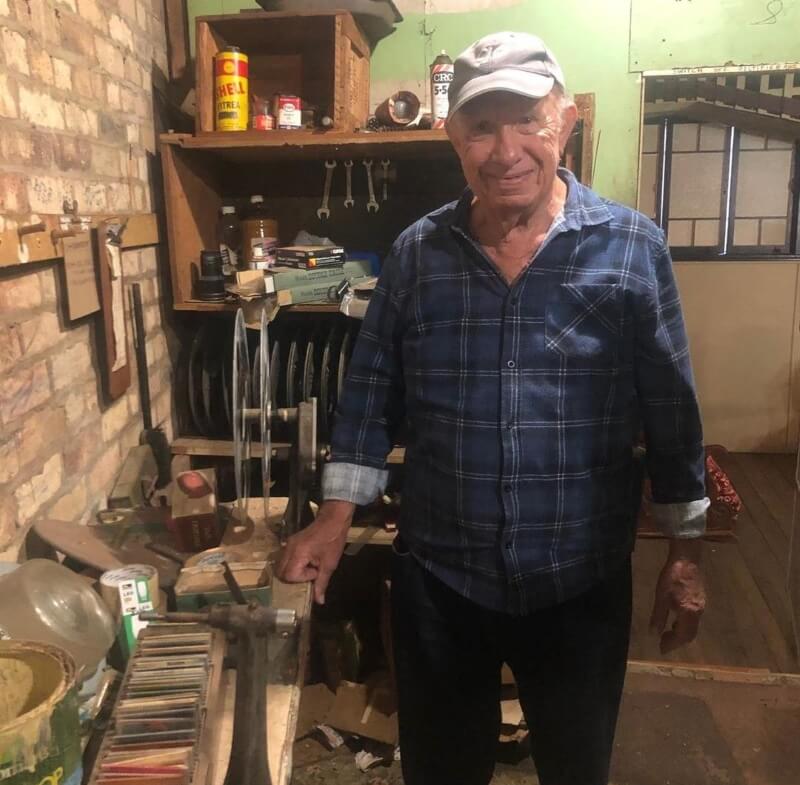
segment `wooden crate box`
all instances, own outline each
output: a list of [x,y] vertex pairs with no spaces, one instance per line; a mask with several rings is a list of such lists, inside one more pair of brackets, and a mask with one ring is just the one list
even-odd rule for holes
[[349,131],[365,126],[369,113],[369,84],[370,50],[367,42],[350,14],[342,11],[325,13],[284,13],[250,12],[228,15],[197,17],[196,25],[196,134],[214,132],[214,55],[227,46],[237,46],[249,57],[250,93],[269,99],[277,92],[297,95],[317,108],[319,115],[331,116],[336,130]]

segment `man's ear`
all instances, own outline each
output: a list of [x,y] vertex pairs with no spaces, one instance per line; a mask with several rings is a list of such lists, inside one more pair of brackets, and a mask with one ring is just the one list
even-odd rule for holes
[[563,107],[561,112],[562,124],[559,135],[560,139],[560,150],[562,154],[572,133],[578,118],[578,113],[576,105],[570,101],[567,105]]

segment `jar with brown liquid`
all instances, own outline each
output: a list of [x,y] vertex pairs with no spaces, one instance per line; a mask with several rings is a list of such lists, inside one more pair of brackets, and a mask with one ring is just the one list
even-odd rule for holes
[[244,260],[250,269],[266,269],[274,265],[276,252],[279,243],[278,234],[278,221],[269,215],[262,195],[252,195],[250,201],[250,206],[241,222],[242,240],[242,248]]

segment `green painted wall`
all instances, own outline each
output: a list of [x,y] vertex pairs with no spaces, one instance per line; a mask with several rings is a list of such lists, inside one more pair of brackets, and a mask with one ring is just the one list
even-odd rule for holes
[[[408,13],[396,32],[378,45],[372,59],[372,80],[384,82],[393,77],[402,80],[418,78],[428,56],[444,49],[453,57],[476,39],[492,31],[515,30],[534,32],[541,37],[555,53],[564,71],[570,92],[594,92],[596,96],[595,146],[597,151],[595,167],[595,187],[602,194],[630,204],[635,203],[638,166],[640,88],[639,75],[628,72],[629,0],[606,0],[602,3],[583,0],[560,0],[557,6],[535,0],[525,0],[518,5],[489,11],[432,15],[426,17]],[[426,37],[419,31],[423,22],[427,30],[432,31],[431,45],[426,48]]]
[[632,70],[656,70],[680,67],[717,66],[730,62],[734,64],[768,64],[800,60],[800,2],[796,0],[632,0],[630,65]]
[[[561,0],[556,5],[535,0],[521,0],[518,4],[489,10],[427,15],[408,13],[392,35],[380,42],[373,54],[371,76],[374,85],[386,86],[386,95],[392,85],[427,79],[427,65],[442,48],[454,56],[472,41],[489,32],[507,29],[532,32],[541,36],[555,52],[565,72],[571,92],[594,92],[596,97],[595,153],[595,188],[599,193],[628,204],[636,203],[641,83],[640,70],[731,64],[741,65],[800,60],[800,0],[603,0]],[[188,0],[191,16],[226,13],[257,6],[254,0]],[[464,0],[464,6],[485,5]],[[778,11],[774,21],[769,21],[773,11]]]

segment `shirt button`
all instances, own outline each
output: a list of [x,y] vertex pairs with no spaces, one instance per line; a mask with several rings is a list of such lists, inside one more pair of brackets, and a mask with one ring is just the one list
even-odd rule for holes
[[512,487],[511,484],[506,484],[503,486],[503,490],[507,493],[509,493],[512,491]]
[[508,422],[506,425],[506,429],[508,430],[512,430],[514,426],[514,423],[512,422]]
[[518,303],[518,299],[517,297],[513,297],[511,300],[511,304],[515,307]]
[[508,360],[507,363],[507,367],[512,369],[516,367],[516,365],[515,361],[511,360]]
[[512,549],[513,545],[513,543],[511,542],[506,542],[505,544],[505,548],[509,550]]

